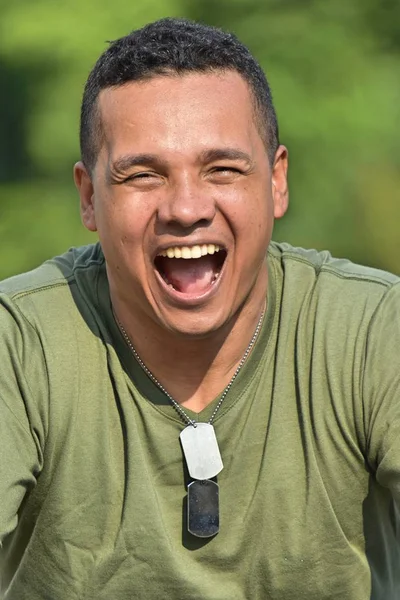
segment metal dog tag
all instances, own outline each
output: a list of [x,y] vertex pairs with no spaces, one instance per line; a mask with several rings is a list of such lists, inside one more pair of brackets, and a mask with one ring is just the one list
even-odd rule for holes
[[181,443],[185,457],[188,470],[191,477],[198,480],[206,480],[215,477],[223,468],[222,460],[215,434],[214,428],[210,423],[196,423],[196,428],[192,425],[187,426],[180,434]]
[[196,537],[205,538],[211,537],[217,534],[219,530],[219,487],[217,483],[213,481],[206,480],[204,481],[195,481],[190,483],[188,487],[188,500],[187,504],[188,510],[188,531]]

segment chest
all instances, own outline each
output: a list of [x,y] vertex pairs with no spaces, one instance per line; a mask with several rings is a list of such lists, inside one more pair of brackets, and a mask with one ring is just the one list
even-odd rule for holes
[[[25,511],[37,514],[32,548],[44,541],[52,553],[52,565],[39,566],[39,570],[61,573],[67,562],[74,575],[74,585],[83,598],[124,597],[123,593],[137,597],[210,598],[311,598],[308,577],[312,572],[315,598],[320,598],[328,569],[334,582],[345,571],[354,582],[354,573],[360,573],[359,557],[363,550],[362,503],[369,483],[360,456],[343,436],[338,449],[338,425],[313,404],[313,388],[296,385],[296,377],[267,367],[249,382],[245,391],[220,412],[214,425],[225,467],[218,477],[220,489],[220,534],[208,541],[195,539],[187,532],[185,519],[188,476],[185,470],[179,439],[182,423],[142,396],[124,376],[111,379],[105,377],[80,385],[79,398],[73,405],[65,428],[52,438],[51,458]],[[307,596],[296,595],[303,586]],[[329,402],[328,393],[318,401]]]

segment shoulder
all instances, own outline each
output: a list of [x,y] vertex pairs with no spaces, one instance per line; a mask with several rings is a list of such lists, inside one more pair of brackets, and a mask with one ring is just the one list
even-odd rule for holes
[[77,248],[73,248],[64,254],[50,259],[37,268],[29,272],[15,276],[0,282],[0,318],[2,337],[11,326],[21,331],[32,331],[43,340],[48,339],[50,335],[53,340],[64,339],[68,334],[66,327],[66,322],[71,336],[73,324],[79,322],[79,315],[86,310],[94,301],[99,272],[104,270],[104,258],[99,244]]
[[78,272],[100,267],[104,262],[104,257],[98,244],[94,244],[77,248],[72,248],[64,254],[53,258],[47,261],[35,269],[31,271],[11,277],[0,282],[0,293],[16,301],[26,295],[33,295],[53,288],[59,286],[68,286],[71,282],[75,280]]
[[286,243],[281,243],[271,242],[269,249],[269,255],[274,262],[279,264],[281,268],[291,266],[299,271],[311,270],[316,278],[327,275],[331,275],[337,278],[352,281],[363,281],[368,283],[380,285],[386,288],[399,282],[400,278],[392,273],[354,263],[347,259],[334,257],[327,251],[318,251],[314,249],[306,249],[292,246]]
[[306,277],[307,282],[330,291],[346,290],[346,294],[352,289],[356,289],[358,294],[367,293],[375,293],[377,297],[382,297],[388,290],[400,282],[400,278],[394,274],[381,270],[357,264],[343,258],[335,258],[327,251],[319,251],[312,249],[306,249],[294,247],[286,243],[278,243],[272,242],[269,248],[269,258],[273,262],[281,277],[301,280]]
[[345,336],[359,327],[366,328],[382,303],[386,305],[386,296],[393,298],[392,302],[400,302],[400,278],[393,274],[381,270],[359,265],[345,259],[332,257],[328,251],[321,252],[292,247],[288,244],[271,243],[269,250],[269,259],[276,277],[278,291],[280,295],[281,308],[293,314],[307,315],[310,321],[323,327],[325,331],[338,336],[340,330]]

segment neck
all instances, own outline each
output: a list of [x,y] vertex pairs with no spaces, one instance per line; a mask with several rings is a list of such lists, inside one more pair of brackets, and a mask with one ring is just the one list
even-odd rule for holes
[[221,394],[232,378],[242,359],[252,339],[265,307],[266,285],[261,293],[247,301],[237,313],[224,327],[208,336],[199,339],[176,335],[160,327],[152,320],[137,316],[129,307],[120,302],[115,295],[111,295],[116,318],[122,326],[142,361],[160,383],[179,404],[195,412],[199,412]]

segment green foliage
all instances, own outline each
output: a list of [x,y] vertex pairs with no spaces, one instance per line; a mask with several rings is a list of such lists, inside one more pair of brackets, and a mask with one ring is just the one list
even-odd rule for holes
[[400,187],[400,38],[398,32],[400,5],[397,0],[265,0],[156,0],[139,3],[94,1],[17,0],[2,7],[0,27],[0,246],[1,255],[0,278],[30,268],[67,247],[93,240],[80,224],[77,195],[72,184],[72,165],[78,158],[78,125],[81,94],[88,72],[109,39],[114,39],[147,22],[167,15],[188,17],[231,29],[248,45],[265,69],[272,86],[280,124],[282,142],[288,146],[290,153],[291,208],[288,215],[276,225],[275,237],[298,245],[328,248],[334,253],[400,273],[398,223],[400,219],[399,191]]

